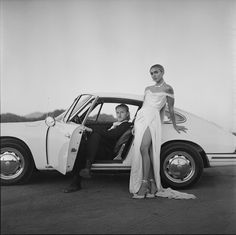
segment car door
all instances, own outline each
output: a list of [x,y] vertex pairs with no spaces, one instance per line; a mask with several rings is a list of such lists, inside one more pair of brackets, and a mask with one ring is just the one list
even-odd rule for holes
[[[47,137],[46,143],[47,155],[47,164],[57,170],[63,174],[72,170],[74,165],[79,148],[82,136],[84,130],[84,124],[86,121],[88,115],[94,105],[96,101],[95,97],[91,97],[91,98],[87,100],[85,104],[79,107],[82,107],[77,110],[71,112],[71,118],[75,116],[77,113],[84,117],[82,123],[79,124],[72,121],[68,118],[67,122],[61,121],[57,121],[54,126],[49,127]],[[80,113],[81,109],[83,111]],[[84,111],[86,113],[84,116]]]

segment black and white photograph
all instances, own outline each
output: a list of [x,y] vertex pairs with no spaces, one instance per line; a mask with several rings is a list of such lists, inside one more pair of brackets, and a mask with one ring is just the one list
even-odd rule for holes
[[0,90],[1,94],[0,113],[1,205],[1,234],[236,234],[236,4],[236,0],[0,0]]

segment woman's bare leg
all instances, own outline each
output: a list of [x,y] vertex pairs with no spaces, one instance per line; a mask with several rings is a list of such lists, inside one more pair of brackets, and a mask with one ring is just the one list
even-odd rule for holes
[[151,162],[149,174],[150,188],[150,193],[152,194],[156,193],[157,189],[154,175],[153,159],[153,150],[152,146],[153,148],[152,143],[149,150],[149,153]]
[[143,182],[138,192],[139,195],[144,195],[147,191],[147,185],[148,187],[147,181],[145,184],[144,182],[148,180],[149,176],[150,166],[150,161],[149,150],[151,143],[152,139],[151,138],[151,134],[149,128],[148,126],[144,133],[141,144],[140,149],[140,150],[142,157],[143,178]]
[[154,178],[153,165],[153,155],[152,142],[149,149],[150,162],[151,160],[150,165],[149,177],[147,178],[152,179]]

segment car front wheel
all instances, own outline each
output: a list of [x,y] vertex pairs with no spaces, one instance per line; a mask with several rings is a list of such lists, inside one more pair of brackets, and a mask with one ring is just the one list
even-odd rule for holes
[[175,189],[179,189],[189,187],[196,183],[200,178],[202,174],[203,170],[203,162],[202,158],[200,154],[194,146],[188,143],[169,143],[162,148],[161,153],[161,163],[160,172],[163,186],[168,186]]
[[12,139],[1,139],[1,151],[0,155],[1,163],[1,185],[9,185],[26,183],[30,178],[33,172],[34,168],[34,163],[32,159],[31,153],[29,151],[23,144],[16,140]]

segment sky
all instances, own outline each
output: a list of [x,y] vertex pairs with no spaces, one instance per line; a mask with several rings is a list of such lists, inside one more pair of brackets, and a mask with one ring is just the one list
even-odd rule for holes
[[162,64],[165,68],[164,80],[173,87],[175,94],[175,106],[202,117],[217,124],[230,131],[236,131],[236,17],[236,0],[230,0],[61,0],[1,0],[1,113],[11,112],[20,115],[26,115],[33,112],[48,112],[56,109],[67,108],[81,92],[117,92],[138,94],[142,95],[146,86],[154,84],[149,73],[150,66],[157,63]]

